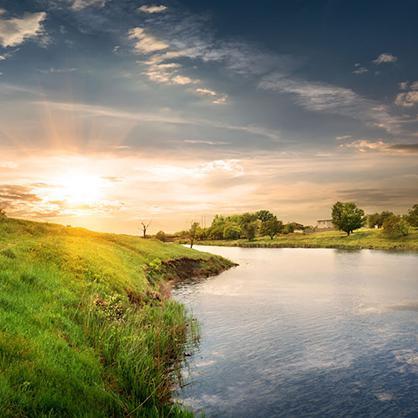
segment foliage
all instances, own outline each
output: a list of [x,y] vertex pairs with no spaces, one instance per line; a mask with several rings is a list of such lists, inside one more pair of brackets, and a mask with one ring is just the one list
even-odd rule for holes
[[406,220],[399,216],[393,215],[385,219],[383,226],[384,233],[388,236],[392,238],[397,238],[409,235],[409,229],[410,229],[409,225]]
[[167,236],[165,232],[163,231],[158,231],[155,237],[157,237],[155,238],[162,242],[166,242],[167,240]]
[[414,227],[418,227],[418,204],[415,204],[408,212],[407,216],[406,214],[406,219],[410,225]]
[[273,215],[273,217],[264,221],[262,221],[260,231],[260,235],[263,236],[269,236],[273,240],[275,236],[282,231],[283,227],[283,226],[282,222],[278,220],[276,216]]
[[355,230],[361,228],[365,223],[364,211],[356,206],[356,204],[351,202],[336,202],[332,208],[332,220],[334,225],[340,230],[346,232],[348,236]]
[[389,211],[382,211],[384,212],[371,214],[367,216],[367,220],[369,228],[374,228],[376,225],[379,229],[380,228],[382,227],[385,220],[389,217],[393,215],[393,213]]
[[242,231],[245,237],[246,238],[250,241],[254,240],[256,236],[258,227],[258,225],[257,221],[249,221],[251,222],[247,222],[242,225]]
[[241,235],[241,227],[237,224],[233,223],[229,223],[225,225],[223,233],[223,239],[230,240],[239,239]]
[[267,210],[260,210],[255,213],[257,219],[258,219],[262,222],[270,221],[275,219],[276,217],[274,214]]
[[0,220],[5,219],[6,217],[6,213],[4,209],[0,207]]

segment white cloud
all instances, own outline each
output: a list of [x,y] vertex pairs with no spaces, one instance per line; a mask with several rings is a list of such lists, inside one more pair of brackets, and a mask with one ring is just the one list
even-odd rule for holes
[[347,148],[354,149],[362,153],[366,152],[375,151],[386,151],[390,149],[390,145],[386,143],[381,139],[375,140],[364,139],[360,139],[352,142],[351,143],[341,144],[339,148]]
[[352,138],[352,136],[350,135],[343,135],[341,136],[337,136],[336,139],[337,141],[341,141],[346,140]]
[[5,13],[6,15],[6,10],[2,8],[0,8],[0,16],[4,15]]
[[263,78],[259,85],[262,89],[291,94],[294,98],[295,102],[302,107],[310,111],[330,113],[365,121],[370,124],[391,132],[396,128],[397,122],[388,112],[386,107],[372,100],[367,99],[355,93],[353,90],[321,82],[310,82],[305,80],[286,78],[281,74],[277,73]]
[[374,61],[373,59],[373,63],[377,64],[392,63],[397,61],[398,59],[397,57],[389,53],[381,53]]
[[44,29],[42,24],[47,15],[45,12],[39,12],[37,13],[26,13],[20,18],[0,19],[0,45],[4,47],[11,47],[19,45],[31,38],[39,38],[45,35]]
[[399,85],[399,89],[402,90],[407,90],[408,88],[409,82],[405,81],[407,82],[400,82]]
[[217,93],[215,91],[205,88],[198,88],[195,90],[197,94],[205,96],[217,96]]
[[142,12],[152,14],[159,13],[163,12],[167,10],[167,6],[161,5],[144,5],[140,7],[139,8],[138,10]]
[[356,64],[355,67],[357,67],[353,70],[353,74],[360,75],[368,72],[368,69],[366,67],[359,65]]
[[208,97],[212,97],[213,99],[212,103],[215,104],[225,104],[227,101],[227,95],[218,93],[216,91],[205,88],[198,88],[194,91],[199,95]]
[[395,100],[395,104],[398,106],[405,107],[411,107],[415,106],[418,102],[418,91],[416,90],[411,90],[411,91],[398,94]]
[[129,38],[136,41],[135,48],[136,52],[144,54],[154,53],[155,52],[165,50],[169,48],[169,44],[157,38],[152,35],[147,34],[143,28],[137,27],[129,30]]
[[88,7],[98,7],[100,8],[105,6],[106,2],[106,0],[73,0],[71,7],[74,10],[79,11],[84,9]]

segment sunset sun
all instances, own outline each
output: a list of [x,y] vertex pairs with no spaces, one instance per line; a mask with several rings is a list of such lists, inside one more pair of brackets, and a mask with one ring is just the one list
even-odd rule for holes
[[57,180],[57,198],[64,200],[71,204],[79,205],[84,204],[91,204],[99,202],[103,197],[103,182],[101,178],[97,176],[80,172],[70,172]]

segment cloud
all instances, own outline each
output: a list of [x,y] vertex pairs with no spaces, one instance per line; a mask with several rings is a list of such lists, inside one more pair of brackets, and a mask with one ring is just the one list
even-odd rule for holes
[[194,90],[198,95],[203,96],[209,97],[213,98],[212,103],[217,104],[225,104],[227,101],[227,95],[217,93],[216,91],[205,88],[198,88]]
[[392,63],[398,61],[398,58],[395,56],[389,53],[382,53],[372,62],[378,65],[386,63]]
[[398,154],[402,154],[406,155],[418,153],[418,144],[392,144],[388,143],[381,139],[376,139],[372,140],[366,139],[360,139],[348,143],[342,144],[338,147],[348,149],[353,149],[358,151],[362,153],[371,152],[387,152],[385,153],[395,152]]
[[361,63],[357,63],[354,65],[355,69],[353,70],[353,74],[360,75],[368,72],[368,69],[360,64]]
[[5,203],[12,204],[10,203],[14,201],[29,202],[38,202],[41,200],[36,194],[32,193],[31,188],[25,186],[19,185],[0,185],[0,199]]
[[45,35],[43,23],[47,16],[46,12],[39,12],[37,13],[26,13],[20,18],[15,18],[5,19],[0,17],[0,45],[4,47],[11,47],[19,45],[26,41],[28,39],[39,39]]
[[129,31],[129,38],[136,41],[134,47],[137,53],[145,54],[149,54],[155,52],[165,50],[169,48],[169,44],[153,36],[146,33],[144,29],[140,27],[136,27]]
[[415,106],[418,102],[418,91],[414,90],[408,92],[400,93],[396,96],[395,103],[397,106],[404,107],[411,107]]
[[82,10],[88,7],[97,7],[101,8],[105,6],[107,0],[73,0],[71,6],[72,9],[78,11]]
[[163,12],[167,10],[167,6],[161,5],[144,5],[140,7],[139,8],[138,10],[142,12],[152,14],[159,13]]
[[337,136],[336,139],[338,141],[346,140],[352,138],[352,136],[350,135],[344,135],[340,136]]

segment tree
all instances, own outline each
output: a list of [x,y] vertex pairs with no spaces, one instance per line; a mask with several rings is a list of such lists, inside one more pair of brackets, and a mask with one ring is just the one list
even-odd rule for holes
[[199,232],[200,226],[198,222],[193,222],[191,225],[189,232],[190,244],[190,248],[193,248],[194,243],[196,238],[197,237]]
[[409,225],[406,220],[399,216],[393,215],[387,218],[386,218],[383,225],[383,229],[385,234],[392,238],[398,238],[409,235]]
[[364,215],[364,211],[356,206],[356,204],[351,202],[336,202],[332,208],[332,220],[334,225],[340,230],[346,232],[348,237],[355,229],[361,228],[365,223],[366,219]]
[[242,231],[245,237],[250,241],[254,240],[255,237],[257,232],[258,226],[258,225],[257,221],[253,221],[243,224],[242,229]]
[[415,204],[408,212],[407,216],[406,214],[406,219],[410,225],[414,227],[418,227],[418,204]]
[[157,231],[156,238],[160,241],[165,242],[167,241],[167,237],[164,231],[159,231],[158,233]]
[[261,210],[257,211],[256,214],[255,214],[257,218],[258,219],[263,222],[264,222],[275,219],[276,217],[274,214],[267,210]]
[[373,229],[376,225],[379,229],[380,228],[382,227],[385,220],[389,217],[393,215],[393,213],[389,211],[382,211],[384,212],[371,214],[367,216],[368,226]]
[[141,221],[141,227],[143,235],[143,238],[146,238],[147,231],[151,223],[151,221]]
[[225,227],[223,233],[223,238],[227,240],[230,240],[239,239],[241,235],[241,229],[239,225],[232,223],[228,223]]
[[274,217],[270,219],[268,219],[262,222],[260,230],[260,234],[263,236],[267,235],[273,240],[276,235],[282,231],[283,227],[283,226],[282,222],[278,220],[276,216],[272,216]]
[[5,210],[4,209],[0,207],[0,219],[3,219],[7,217],[6,214]]

